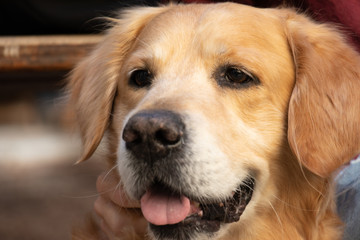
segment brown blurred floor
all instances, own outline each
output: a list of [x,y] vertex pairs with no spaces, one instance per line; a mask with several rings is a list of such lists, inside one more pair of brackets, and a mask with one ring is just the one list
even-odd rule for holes
[[[44,148],[44,155],[52,158],[37,160],[24,157],[20,159],[16,157],[16,154],[5,154],[5,156],[14,158],[12,159],[4,159],[4,153],[0,158],[0,239],[7,239],[11,240],[22,239],[70,239],[71,226],[82,220],[87,213],[92,210],[92,204],[96,197],[95,183],[97,175],[101,172],[101,164],[93,160],[76,166],[73,165],[76,159],[75,153],[69,153],[59,154],[57,157],[49,155]],[[30,140],[27,145],[32,145],[33,151],[41,151],[41,146],[34,144]],[[54,131],[46,134],[38,130],[38,135],[56,135]],[[60,142],[61,150],[65,151],[66,144]],[[4,135],[4,131],[0,130],[0,143]],[[40,138],[35,133],[31,133],[34,138]],[[7,132],[7,137],[10,138],[11,133]],[[70,151],[74,151],[74,147],[70,147]],[[23,147],[18,143],[19,150]]]

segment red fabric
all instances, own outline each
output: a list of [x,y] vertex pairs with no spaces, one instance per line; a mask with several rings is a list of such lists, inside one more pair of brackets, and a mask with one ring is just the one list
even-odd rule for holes
[[[189,3],[195,3],[193,2],[200,3],[209,3],[222,2],[226,2],[226,0],[222,1],[223,0],[213,0],[215,1],[209,0],[184,0],[180,2]],[[243,4],[252,5],[253,5],[253,1],[251,0],[242,0],[240,1],[235,1],[233,2],[238,2]]]
[[[272,7],[281,5],[285,3],[288,6],[294,6],[303,10],[310,14],[312,17],[321,22],[331,22],[335,23],[341,27],[348,36],[350,40],[357,48],[360,53],[360,0],[290,0],[286,1],[280,0],[236,0],[232,2],[236,2],[249,5],[251,5],[258,7]],[[204,3],[225,2],[221,0],[184,0],[180,2],[189,3]]]
[[315,19],[324,22],[330,22],[339,23],[345,31],[349,36],[351,40],[360,52],[360,0],[307,0],[308,7],[309,11]]

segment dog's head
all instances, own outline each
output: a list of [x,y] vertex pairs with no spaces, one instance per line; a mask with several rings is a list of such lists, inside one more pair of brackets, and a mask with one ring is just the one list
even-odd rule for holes
[[82,160],[89,158],[95,150],[108,129],[109,156],[115,157],[119,172],[127,192],[130,196],[141,201],[143,213],[149,222],[152,233],[159,239],[175,238],[190,239],[199,234],[211,235],[231,223],[253,218],[262,206],[266,206],[277,190],[279,181],[291,181],[290,175],[301,170],[296,158],[313,173],[322,177],[328,177],[333,170],[354,156],[360,145],[358,120],[360,104],[359,58],[344,42],[337,32],[323,25],[317,25],[306,18],[286,9],[260,9],[228,3],[226,4],[170,6],[155,8],[140,8],[125,12],[119,20],[114,20],[113,25],[95,51],[74,70],[70,85],[72,93],[71,100],[75,105],[84,144]]

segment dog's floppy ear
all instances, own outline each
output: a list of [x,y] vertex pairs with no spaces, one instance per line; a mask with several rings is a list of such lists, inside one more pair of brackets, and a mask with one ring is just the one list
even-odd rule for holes
[[323,177],[329,176],[334,170],[352,159],[360,150],[360,58],[357,52],[349,46],[339,32],[325,24],[318,24],[311,21],[307,17],[295,14],[288,14],[286,22],[286,31],[290,47],[293,54],[296,74],[295,85],[290,99],[288,119],[288,140],[293,151],[299,160],[311,171]]
[[119,19],[111,19],[112,26],[104,36],[104,38],[98,45],[92,53],[81,62],[77,66],[72,72],[69,79],[70,79],[68,86],[70,94],[69,103],[70,107],[75,110],[76,122],[78,123],[83,143],[83,152],[79,162],[86,160],[94,153],[100,142],[109,123],[113,103],[116,92],[119,72],[123,61],[138,35],[146,24],[155,16],[166,8],[158,8],[145,7],[141,8],[137,8],[124,12]]

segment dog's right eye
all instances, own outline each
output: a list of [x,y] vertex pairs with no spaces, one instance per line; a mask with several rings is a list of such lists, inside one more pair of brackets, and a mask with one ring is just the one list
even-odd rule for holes
[[129,81],[129,84],[137,88],[143,88],[148,87],[151,85],[153,77],[150,71],[145,69],[138,69],[140,70],[136,70],[131,73]]

